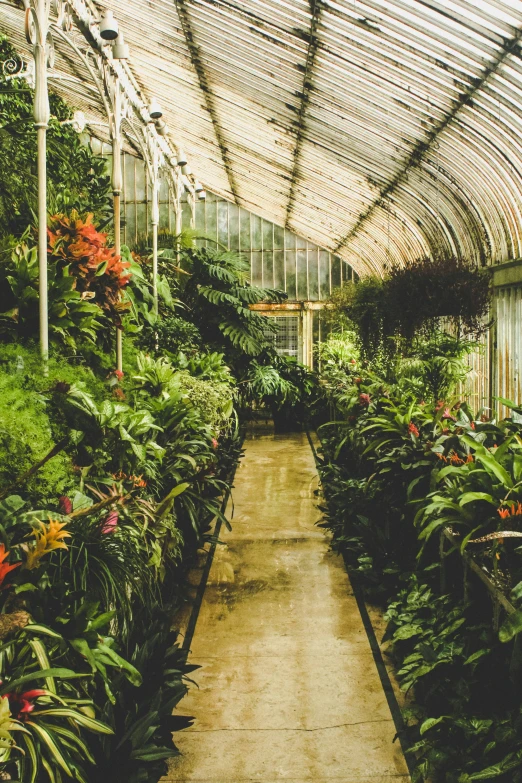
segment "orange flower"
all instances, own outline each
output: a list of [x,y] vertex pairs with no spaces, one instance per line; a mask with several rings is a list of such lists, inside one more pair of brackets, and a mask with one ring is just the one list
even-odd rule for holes
[[66,524],[51,520],[46,524],[37,520],[38,527],[34,527],[32,531],[35,541],[29,544],[25,544],[21,547],[26,551],[27,555],[25,565],[28,570],[33,570],[39,566],[42,558],[46,555],[57,549],[67,549],[67,545],[62,540],[67,537],[71,537],[70,533],[63,529]]
[[518,502],[516,505],[514,504],[508,508],[500,508],[497,510],[499,515],[501,519],[506,519],[510,517],[518,516],[522,516],[522,503]]
[[461,459],[456,453],[452,452],[450,456],[450,460],[453,465],[457,465],[458,466],[464,464],[464,460]]
[[13,570],[20,566],[21,564],[20,562],[11,564],[4,562],[10,553],[5,549],[5,545],[2,543],[0,546],[0,586],[2,586],[5,579],[8,574]]

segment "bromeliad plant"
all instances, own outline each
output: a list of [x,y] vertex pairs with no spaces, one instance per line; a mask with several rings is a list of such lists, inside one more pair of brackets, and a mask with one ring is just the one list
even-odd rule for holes
[[129,306],[122,300],[122,292],[130,281],[129,267],[130,263],[117,256],[114,249],[107,247],[107,235],[96,230],[93,221],[93,215],[89,214],[83,218],[74,210],[70,216],[56,215],[51,218],[48,229],[49,249],[49,261],[56,265],[60,272],[66,271],[74,280],[76,289],[85,300],[93,299],[114,325],[121,326],[121,315]]

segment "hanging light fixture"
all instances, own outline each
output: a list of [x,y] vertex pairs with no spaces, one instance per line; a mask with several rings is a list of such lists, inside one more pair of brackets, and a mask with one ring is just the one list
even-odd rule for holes
[[183,167],[187,165],[187,158],[184,152],[181,148],[178,149],[177,160],[177,164],[179,167]]
[[159,119],[163,116],[163,112],[161,107],[157,100],[153,99],[149,104],[148,108],[148,112],[151,119],[155,121]]
[[113,59],[122,60],[127,60],[129,57],[129,46],[124,41],[124,37],[121,31],[113,44],[112,49]]
[[112,10],[106,9],[100,21],[99,29],[100,35],[104,40],[109,41],[117,39],[119,31],[118,26],[118,22],[114,18]]
[[189,165],[185,164],[182,168],[182,172],[186,177],[190,176],[192,172]]
[[196,180],[194,184],[195,192],[199,194],[199,193],[204,192],[204,188],[202,184],[197,180]]
[[202,201],[206,199],[206,191],[204,190],[200,190],[202,191],[196,191],[198,194],[198,198],[201,202]]
[[168,128],[165,122],[161,120],[160,120],[156,122],[156,129],[158,133],[160,136],[164,136],[168,135]]

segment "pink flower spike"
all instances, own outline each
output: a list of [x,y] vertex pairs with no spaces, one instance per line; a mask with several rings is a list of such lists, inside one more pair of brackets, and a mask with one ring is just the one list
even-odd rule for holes
[[109,534],[114,533],[118,525],[119,515],[118,511],[111,511],[106,518],[101,529],[102,534]]

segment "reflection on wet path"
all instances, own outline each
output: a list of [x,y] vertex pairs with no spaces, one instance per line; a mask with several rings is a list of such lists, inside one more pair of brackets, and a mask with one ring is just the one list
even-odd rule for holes
[[305,434],[276,435],[264,433],[247,437],[246,452],[235,479],[233,531],[221,533],[226,546],[218,546],[192,644],[191,662],[203,666],[194,674],[200,689],[192,688],[182,706],[185,713],[198,717],[193,727],[175,736],[183,757],[173,760],[166,781],[196,781],[200,783],[233,783],[291,781],[295,783],[389,783],[409,780],[399,744],[392,742],[395,730],[356,604],[341,559],[330,552],[322,531],[314,525],[320,518],[314,491],[317,487],[316,468]]

